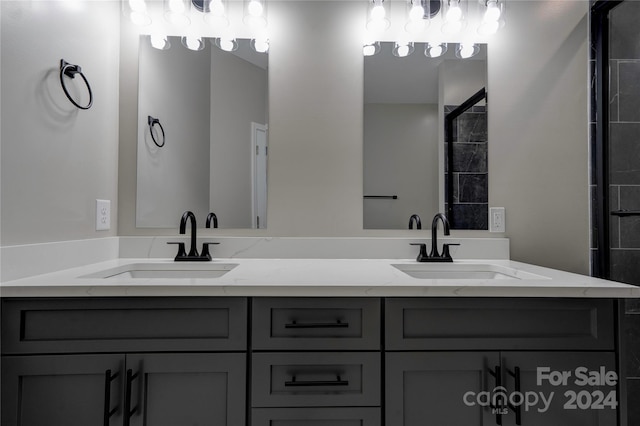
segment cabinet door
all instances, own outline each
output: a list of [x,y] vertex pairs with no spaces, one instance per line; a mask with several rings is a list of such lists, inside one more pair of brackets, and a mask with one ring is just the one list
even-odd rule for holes
[[[608,426],[617,424],[617,379],[614,354],[609,352],[504,352],[501,357],[508,395],[518,392],[522,394],[525,402],[509,408],[506,425],[536,426],[540,425],[551,426]],[[519,384],[515,381],[519,376]]]
[[317,408],[306,407],[302,408],[253,408],[252,413],[251,426],[381,426],[380,408],[364,407],[328,407]]
[[119,355],[70,355],[66,356],[36,356],[2,357],[2,426],[97,426],[120,425],[122,421],[121,399],[122,379],[120,371],[124,363],[124,357]]
[[499,384],[492,374],[498,370],[499,356],[497,352],[468,352],[464,353],[446,352],[414,352],[410,353],[386,353],[386,424],[397,426],[463,426],[496,425],[500,419],[500,414],[492,412],[491,408],[465,402],[472,402],[479,393],[489,391]]
[[160,426],[188,425],[193,426],[236,426],[245,424],[246,355],[242,353],[227,353],[225,354],[155,354],[127,355],[125,377],[124,411],[131,414],[125,416],[124,425],[139,426],[147,425]]

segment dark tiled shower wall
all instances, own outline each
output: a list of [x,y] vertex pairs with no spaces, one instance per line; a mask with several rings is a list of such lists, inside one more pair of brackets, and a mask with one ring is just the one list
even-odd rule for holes
[[[455,120],[453,132],[454,136],[453,161],[453,211],[456,229],[488,229],[488,177],[487,154],[487,115],[485,106],[474,106]],[[445,106],[445,114],[454,110],[458,106]],[[448,159],[445,155],[445,172],[448,171]],[[448,152],[448,146],[445,142],[445,152]]]
[[[637,24],[640,19],[640,2],[627,0],[610,12],[609,51],[610,80],[609,111],[610,116],[609,133],[609,198],[610,210],[640,210],[640,31]],[[640,216],[619,217],[610,215],[610,273],[613,280],[640,285]],[[629,426],[640,425],[640,366],[640,299],[626,299],[621,334],[627,392],[627,413]],[[596,115],[597,96],[595,82],[595,49],[591,48],[590,66],[591,78],[591,100],[590,135],[592,154],[595,146]],[[598,249],[595,240],[597,229],[593,228],[592,254]],[[595,203],[595,180],[592,176],[592,199]],[[592,208],[592,219],[596,211]],[[596,159],[592,157],[592,165]]]

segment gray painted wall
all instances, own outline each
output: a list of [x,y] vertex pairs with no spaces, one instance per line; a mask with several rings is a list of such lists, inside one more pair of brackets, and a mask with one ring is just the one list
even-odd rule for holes
[[[117,185],[119,54],[118,40],[120,11],[118,2],[74,2],[70,3],[43,1],[1,1],[0,5],[1,21],[1,147],[1,205],[2,245],[11,245],[113,236],[117,229]],[[62,58],[71,63],[79,64],[90,82],[94,96],[93,108],[79,111],[66,98],[59,82],[59,63]],[[110,231],[95,231],[95,202],[97,198],[111,200],[112,220]],[[84,88],[77,76],[69,85],[69,90],[82,98]]]
[[267,70],[261,68],[215,47],[212,51],[211,78],[211,159],[210,210],[216,213],[221,227],[228,228],[250,228],[252,224],[252,175],[251,122],[266,124],[267,88]]
[[368,229],[407,229],[409,217],[413,214],[419,214],[425,228],[430,225],[431,219],[439,210],[439,196],[438,185],[439,179],[438,106],[425,104],[364,104],[364,195],[398,195],[398,200],[380,199],[364,199],[364,227]]
[[[210,103],[211,46],[207,42],[205,50],[198,52],[189,51],[176,37],[171,38],[172,46],[169,50],[163,51],[152,48],[147,37],[142,37],[140,44],[139,72],[142,76],[138,99],[138,114],[137,187],[136,223],[138,227],[171,227],[175,229],[184,210],[191,210],[199,217],[207,217],[209,202]],[[147,124],[148,115],[159,119],[165,131],[165,145],[159,149],[152,140]]]
[[[119,167],[119,235],[160,234],[154,230],[141,231],[135,228],[135,158],[137,87],[137,35],[123,24],[120,65],[120,100],[115,93],[118,82],[117,40],[108,36],[116,31],[118,18],[103,19],[110,14],[99,14],[101,19],[45,18],[28,26],[7,26],[12,21],[2,4],[2,205],[2,245],[94,237],[92,203],[98,197],[115,199],[116,167]],[[587,274],[589,245],[587,110],[587,73],[588,3],[584,1],[510,1],[507,25],[489,45],[490,140],[490,205],[507,207],[507,231],[514,259]],[[361,31],[365,19],[361,2],[275,2],[269,6],[272,48],[270,53],[269,96],[270,153],[269,166],[269,229],[257,231],[226,231],[234,235],[315,236],[391,235],[381,231],[362,231],[363,131]],[[52,70],[67,48],[77,53],[78,59],[94,76],[108,110],[95,120],[79,114],[74,121],[55,119],[34,124],[32,117],[42,113],[36,99],[37,76]],[[38,65],[20,75],[16,59],[25,53],[14,35],[19,33],[34,41],[27,57]],[[120,108],[120,164],[115,158],[118,104]],[[66,19],[76,31],[80,25],[83,37],[72,36],[58,24]],[[40,170],[41,179],[20,183],[25,170]],[[21,20],[37,19],[24,13]],[[101,43],[103,55],[94,55]],[[49,208],[43,220],[42,204]],[[97,7],[118,9],[98,2]],[[490,235],[482,232],[464,235]]]

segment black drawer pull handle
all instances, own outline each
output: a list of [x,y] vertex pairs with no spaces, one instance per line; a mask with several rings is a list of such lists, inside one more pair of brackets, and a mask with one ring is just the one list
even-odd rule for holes
[[133,414],[137,411],[138,407],[136,406],[131,410],[131,399],[132,395],[131,389],[133,380],[137,378],[139,374],[138,373],[134,374],[131,369],[128,369],[126,373],[126,386],[125,390],[124,411],[124,419],[123,426],[130,426],[130,419]]
[[328,323],[297,323],[295,320],[290,323],[285,324],[285,328],[292,328],[296,329],[309,328],[348,328],[350,323],[346,322],[342,322],[338,319],[336,322]]
[[[496,366],[493,370],[488,371],[490,375],[494,377],[495,381],[495,385],[497,386],[493,389],[502,388],[502,375],[501,366]],[[502,405],[503,401],[499,401],[497,406],[492,404],[490,406],[495,414],[495,421],[498,426],[502,426],[502,412],[504,408]]]
[[283,384],[287,387],[298,387],[321,386],[349,386],[349,380],[342,380],[340,376],[337,376],[337,380],[333,381],[297,381],[295,376],[293,376],[291,381],[287,381]]
[[110,418],[118,411],[118,407],[111,409],[111,382],[117,378],[118,374],[117,372],[112,375],[110,369],[105,371],[105,390],[104,401],[103,422],[104,426],[109,426]]
[[[515,381],[515,391],[520,394],[521,390],[521,380],[520,369],[519,367],[515,367],[513,372],[509,370],[507,370],[510,376],[514,377]],[[508,407],[515,411],[516,421],[515,419],[516,425],[520,426],[522,424],[521,415],[522,417],[521,409],[521,405],[513,406],[510,402]]]

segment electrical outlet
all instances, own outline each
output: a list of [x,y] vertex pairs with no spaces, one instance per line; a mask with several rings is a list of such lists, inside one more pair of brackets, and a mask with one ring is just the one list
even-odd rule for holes
[[491,207],[489,217],[489,232],[505,232],[506,228],[505,223],[505,207]]
[[104,200],[96,199],[96,230],[110,230],[110,200]]

